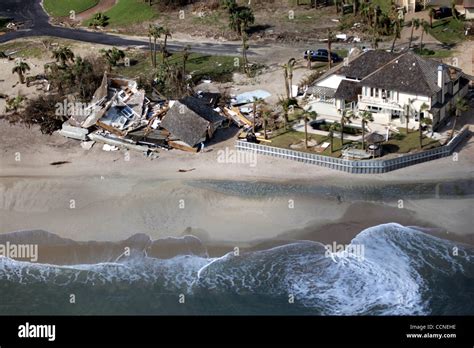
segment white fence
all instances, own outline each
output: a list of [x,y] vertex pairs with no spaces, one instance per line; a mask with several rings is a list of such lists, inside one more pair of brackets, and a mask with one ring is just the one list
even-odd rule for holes
[[237,150],[254,152],[260,154],[289,159],[330,168],[341,171],[358,174],[384,173],[416,164],[444,157],[451,155],[459,144],[470,135],[469,127],[465,126],[448,144],[437,148],[411,154],[400,155],[400,157],[390,159],[358,160],[349,160],[285,149],[241,141],[237,141],[235,146]]

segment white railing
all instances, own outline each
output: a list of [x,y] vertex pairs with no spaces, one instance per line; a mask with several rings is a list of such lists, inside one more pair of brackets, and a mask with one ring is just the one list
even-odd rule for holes
[[237,141],[235,146],[237,150],[254,152],[260,154],[289,159],[330,168],[341,171],[357,174],[361,174],[384,173],[412,165],[448,156],[452,154],[454,150],[464,139],[470,135],[469,127],[465,126],[448,144],[432,149],[411,154],[400,155],[399,157],[390,159],[358,160],[348,160],[321,155],[297,151],[241,141]]

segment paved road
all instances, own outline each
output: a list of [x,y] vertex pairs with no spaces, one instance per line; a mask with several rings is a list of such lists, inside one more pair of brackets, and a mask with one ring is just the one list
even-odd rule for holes
[[[51,25],[48,21],[49,17],[44,11],[40,4],[40,0],[1,0],[0,9],[0,17],[14,18],[12,20],[25,22],[25,28],[18,31],[10,32],[4,35],[0,36],[0,43],[2,43],[19,38],[38,36],[48,36],[68,39],[100,44],[118,46],[149,46],[147,41],[128,39],[119,36],[79,29],[64,28]],[[189,43],[193,51],[206,54],[225,55],[239,55],[240,45],[232,44],[194,43],[195,42],[183,43],[177,44],[171,43],[169,46],[170,50],[179,50]]]

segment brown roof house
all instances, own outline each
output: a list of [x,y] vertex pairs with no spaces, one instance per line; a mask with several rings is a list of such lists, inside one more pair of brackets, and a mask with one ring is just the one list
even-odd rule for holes
[[204,142],[212,137],[217,129],[221,126],[225,119],[208,104],[197,98],[188,96],[178,101],[173,102],[169,110],[162,120],[161,127],[169,131],[172,136],[184,143],[183,145],[193,148],[197,145]]
[[312,87],[308,88],[309,102],[306,108],[316,112],[323,118],[337,120],[341,118],[341,110],[350,110],[356,113],[363,111],[371,112],[375,121],[368,126],[381,130],[394,127],[401,127],[406,124],[407,116],[410,128],[418,128],[420,119],[426,117],[431,118],[434,129],[447,120],[450,111],[453,107],[456,96],[463,97],[467,94],[469,80],[473,78],[465,74],[459,68],[445,64],[436,60],[421,57],[412,52],[392,53],[381,50],[372,50],[351,59],[338,67],[329,71],[316,81]]
[[474,19],[474,0],[464,0],[463,5],[463,6],[465,9],[465,17],[467,20],[471,20]]

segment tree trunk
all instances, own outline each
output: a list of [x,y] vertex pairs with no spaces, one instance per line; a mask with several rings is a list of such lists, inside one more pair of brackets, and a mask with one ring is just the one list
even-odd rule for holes
[[264,131],[264,139],[267,139],[267,120],[265,117],[263,121]]
[[22,71],[20,71],[18,72],[20,83],[22,84],[26,83],[25,82],[24,76]]
[[154,66],[153,53],[153,49],[152,45],[151,36],[149,36],[149,44],[150,54],[152,66]]
[[419,135],[420,145],[420,149],[422,149],[422,135],[423,137],[422,130],[422,125],[420,122],[419,129]]
[[332,155],[333,152],[333,137],[334,139],[333,134],[331,131],[330,136],[330,149]]
[[287,100],[291,99],[290,98],[290,92],[288,84],[288,71],[286,66],[285,68],[284,74],[285,84],[285,91],[286,89]]
[[365,150],[365,122],[366,121],[362,120],[362,150]]
[[257,110],[257,106],[255,101],[253,104],[253,121],[252,126],[253,132],[255,135],[256,125]]
[[164,42],[164,44],[162,48],[162,61],[164,64],[166,57],[165,58],[166,54],[167,43],[168,35],[165,35]]
[[308,121],[307,117],[304,117],[305,134],[305,148],[308,149],[308,138],[307,125]]
[[458,112],[456,112],[456,114],[454,118],[452,130],[450,137],[451,140],[454,136],[455,129],[457,121],[458,116]]
[[414,29],[415,27],[413,22],[412,20],[412,25],[410,38],[409,43],[409,49],[411,48],[412,44],[413,37],[414,33]]
[[423,42],[424,28],[422,28],[422,31],[420,41],[420,53],[422,53],[423,47]]
[[328,39],[328,55],[329,69],[333,68],[332,67],[332,52],[331,47],[332,49],[332,44],[331,39]]
[[344,144],[344,120],[341,120],[341,148]]

